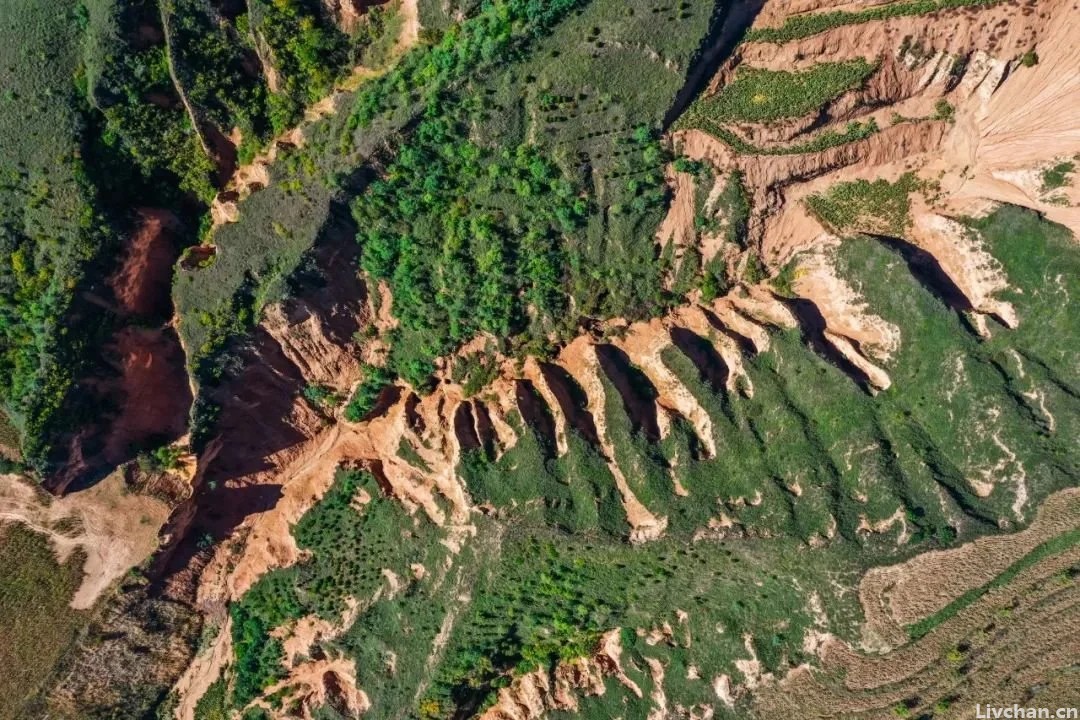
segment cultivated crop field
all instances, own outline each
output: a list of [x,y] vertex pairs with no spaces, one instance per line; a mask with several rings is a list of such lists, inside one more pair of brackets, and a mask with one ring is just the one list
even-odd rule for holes
[[82,558],[78,552],[70,554],[62,564],[58,563],[47,538],[18,524],[2,523],[0,529],[0,631],[4,639],[0,657],[0,713],[5,717],[17,718],[28,698],[43,688],[55,663],[70,648],[78,631],[87,621],[86,613],[72,610],[68,605],[82,579]]
[[743,66],[739,68],[734,79],[718,93],[705,99],[700,106],[691,111],[689,122],[699,113],[710,120],[722,122],[750,122],[759,123],[798,117],[816,111],[845,92],[860,86],[875,69],[873,64],[861,58],[846,62],[822,63],[807,70],[798,72],[774,71]]
[[[897,639],[899,646],[881,655],[866,655],[840,646],[826,653],[823,669],[794,675],[788,687],[766,690],[754,705],[759,717],[788,717],[797,703],[800,713],[842,712],[849,717],[878,717],[887,712],[903,717],[928,715],[937,718],[968,717],[974,704],[1007,704],[1011,697],[1030,696],[1030,701],[1068,707],[1079,698],[1069,665],[1080,646],[1080,615],[1077,611],[1080,552],[1076,522],[1076,493],[1069,491],[1046,502],[1067,518],[1047,540],[983,584],[976,585],[939,610],[906,627],[911,639]],[[920,595],[933,593],[937,572],[954,579],[963,575],[966,547],[942,555],[931,576],[923,573],[921,558],[914,562],[910,572],[919,571]],[[1009,537],[979,539],[973,546],[992,542],[995,550],[1009,552]],[[896,577],[905,577],[906,568],[885,568]],[[886,596],[884,606],[899,605],[900,599]],[[1037,530],[1049,518],[1040,518],[1031,528]],[[868,597],[863,602],[878,603],[882,598]]]

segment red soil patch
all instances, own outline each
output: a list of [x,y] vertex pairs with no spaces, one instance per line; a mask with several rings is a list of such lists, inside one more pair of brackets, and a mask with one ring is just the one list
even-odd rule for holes
[[177,221],[173,214],[167,211],[153,208],[140,208],[138,212],[139,218],[135,232],[128,238],[120,267],[108,282],[114,293],[119,312],[128,315],[162,318],[171,315],[170,285],[175,254],[173,239]]
[[133,449],[161,439],[175,440],[186,432],[187,415],[192,399],[184,368],[184,356],[172,328],[150,329],[127,327],[117,332],[108,350],[115,358],[114,362],[120,373],[116,389],[121,397],[120,411],[109,431],[103,452],[103,460],[110,464],[121,463],[130,458]]

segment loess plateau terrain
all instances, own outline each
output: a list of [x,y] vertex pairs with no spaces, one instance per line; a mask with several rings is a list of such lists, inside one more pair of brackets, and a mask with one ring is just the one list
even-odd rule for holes
[[1080,22],[1078,0],[84,0],[59,7],[27,0],[0,13],[0,688],[0,718],[80,720],[391,720],[975,718],[976,706],[1080,707],[1080,311]]

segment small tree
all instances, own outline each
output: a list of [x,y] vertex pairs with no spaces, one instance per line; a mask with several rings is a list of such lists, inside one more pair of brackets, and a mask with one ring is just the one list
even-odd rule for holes
[[951,121],[954,119],[955,109],[948,101],[943,98],[939,98],[935,105],[934,119],[941,120]]

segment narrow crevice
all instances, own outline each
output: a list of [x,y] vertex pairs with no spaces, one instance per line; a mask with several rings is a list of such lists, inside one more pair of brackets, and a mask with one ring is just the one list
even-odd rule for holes
[[724,323],[712,312],[702,307],[703,314],[712,328],[726,337],[733,342],[744,357],[753,357],[756,353],[756,349],[752,341],[747,337],[736,332],[730,328]]
[[485,404],[479,401],[472,401],[475,433],[484,452],[489,459],[494,458],[498,444],[495,429],[488,409]]
[[475,420],[470,402],[461,402],[455,410],[453,421],[454,434],[463,453],[481,448],[481,443],[476,431]]
[[656,400],[659,394],[645,375],[635,367],[626,353],[612,345],[596,345],[596,353],[601,369],[614,386],[622,400],[622,404],[630,419],[635,432],[641,432],[652,442],[658,441],[660,437]]
[[973,312],[974,308],[969,299],[944,270],[938,261],[932,254],[901,238],[875,234],[874,238],[901,257],[906,263],[911,274],[921,286],[937,298],[947,307],[957,313],[964,327],[974,335],[978,335],[976,328],[972,325],[967,314]]
[[418,411],[418,407],[420,403],[420,397],[415,393],[410,391],[404,402],[404,410],[407,426],[415,433],[419,436],[424,433],[426,429],[426,425],[422,417]]
[[1052,385],[1072,399],[1080,401],[1080,389],[1076,388],[1064,379],[1049,365],[1040,358],[1026,350],[1016,347],[1016,351],[1027,361],[1038,366],[1045,374],[1046,378]]
[[525,425],[535,433],[543,446],[545,453],[549,458],[555,456],[556,448],[556,433],[554,420],[548,407],[532,383],[527,380],[517,380],[515,384],[515,395],[516,403]]
[[539,363],[540,371],[559,404],[568,424],[589,443],[595,446],[599,446],[598,432],[593,418],[588,409],[588,400],[584,391],[563,368],[553,364]]
[[840,370],[858,385],[862,390],[869,392],[871,386],[869,376],[847,358],[828,341],[824,334],[827,327],[827,323],[816,304],[804,298],[786,298],[781,300],[796,318],[804,341],[815,353]]
[[715,393],[719,395],[725,394],[727,390],[727,384],[730,374],[728,368],[710,343],[699,335],[680,327],[673,327],[670,334],[673,343],[693,364],[698,371],[701,378],[707,382]]

